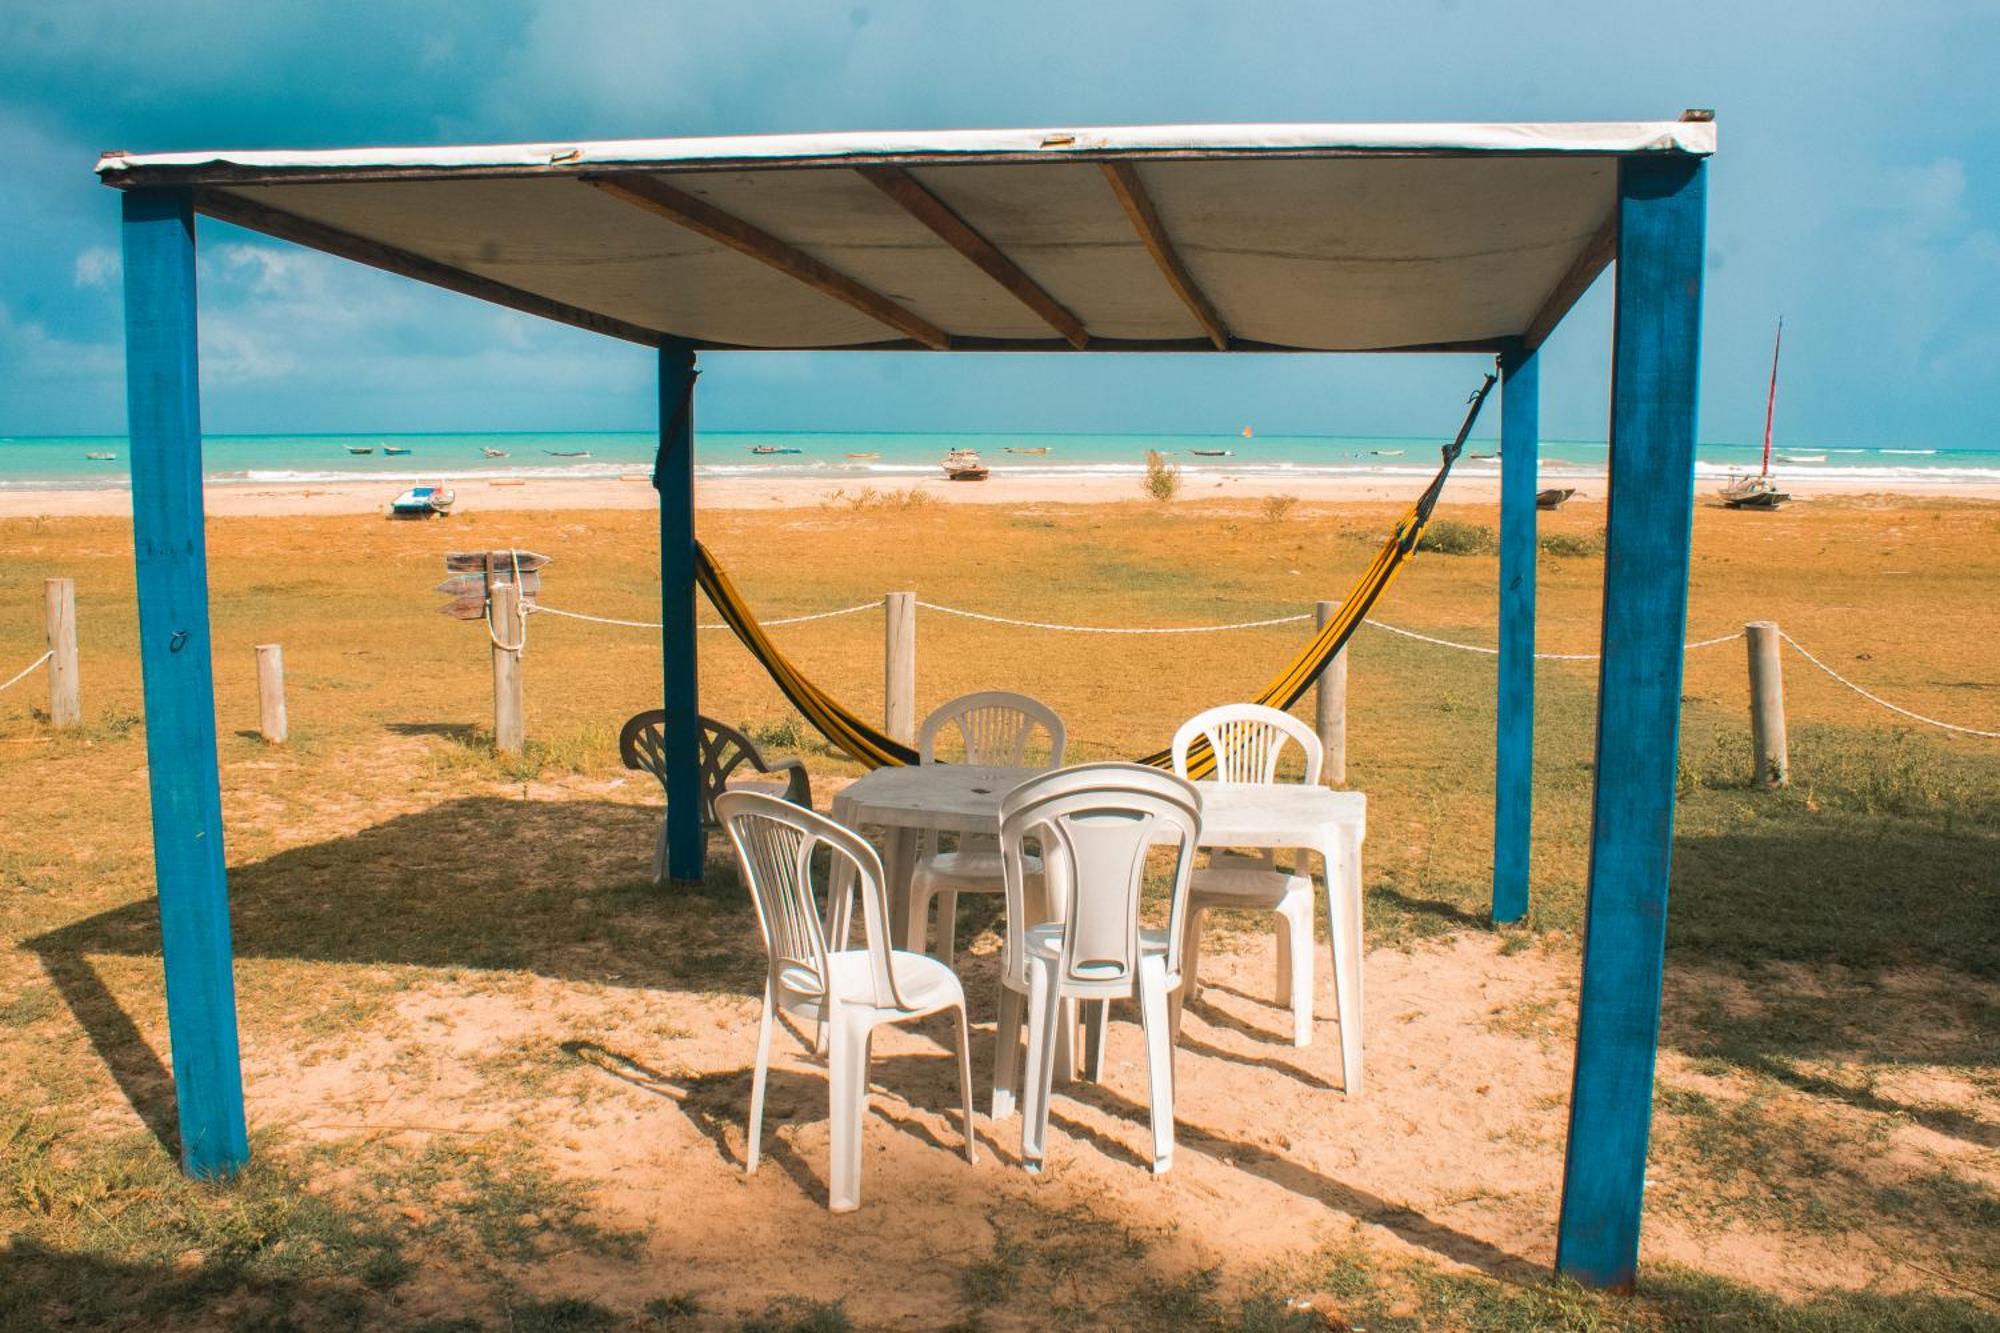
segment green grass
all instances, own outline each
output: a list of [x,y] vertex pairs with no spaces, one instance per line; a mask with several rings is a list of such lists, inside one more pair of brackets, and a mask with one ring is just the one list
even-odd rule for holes
[[1419,544],[1419,551],[1452,556],[1493,554],[1497,549],[1495,531],[1490,525],[1440,518],[1432,521],[1425,530]]

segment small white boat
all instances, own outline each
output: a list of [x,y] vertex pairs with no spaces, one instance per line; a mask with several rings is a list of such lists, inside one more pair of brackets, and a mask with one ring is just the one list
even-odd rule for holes
[[447,515],[455,501],[455,493],[440,483],[434,485],[422,485],[409,488],[396,497],[391,506],[391,515],[399,517],[419,517],[424,518]]
[[374,451],[374,446],[354,445],[350,444],[345,446],[347,452],[352,455],[371,455]]
[[1232,457],[1235,451],[1226,449],[1190,449],[1190,453],[1195,456],[1206,457]]
[[90,451],[83,456],[90,461],[115,461],[117,457],[116,453],[100,451]]
[[592,456],[590,450],[543,450],[544,453],[550,456],[569,458],[588,458]]
[[392,445],[385,443],[381,445],[381,452],[386,455],[408,455],[413,452],[412,447]]
[[802,449],[795,447],[784,447],[769,445],[757,445],[750,447],[749,451],[754,455],[764,456],[769,455],[794,455],[802,453]]
[[954,449],[947,453],[941,463],[950,481],[979,481],[987,479],[989,471],[977,451],[970,449]]
[[481,452],[483,456],[490,459],[505,458],[510,456],[507,451],[491,447],[482,447]]
[[1399,449],[1397,450],[1375,450],[1371,451],[1371,455],[1375,456],[1392,457],[1402,457],[1405,451]]

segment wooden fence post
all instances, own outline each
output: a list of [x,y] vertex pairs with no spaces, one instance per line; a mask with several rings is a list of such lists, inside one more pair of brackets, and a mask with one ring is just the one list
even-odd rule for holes
[[284,671],[281,645],[273,643],[255,646],[258,677],[260,735],[266,743],[281,744],[287,740],[288,724],[284,691]]
[[524,746],[524,696],[521,651],[524,627],[520,589],[512,582],[496,582],[490,588],[495,720],[494,724],[495,748],[502,753],[519,754]]
[[53,655],[48,664],[49,712],[52,725],[58,728],[73,727],[81,723],[80,686],[78,671],[74,580],[69,578],[48,578],[45,583],[47,644]]
[[[1346,705],[1348,670],[1347,648],[1343,647],[1330,661],[1320,675],[1316,690],[1315,720],[1317,733],[1325,751],[1323,781],[1330,785],[1343,785],[1346,780],[1346,742],[1347,734]],[[1323,628],[1338,610],[1340,602],[1322,600],[1316,604],[1316,626]]]
[[1751,713],[1755,766],[1754,785],[1772,788],[1787,786],[1789,781],[1788,748],[1783,693],[1780,629],[1775,622],[1762,621],[1745,624],[1745,636],[1748,652]]
[[883,601],[885,636],[884,662],[885,680],[884,715],[885,729],[890,736],[906,744],[914,743],[916,727],[916,605],[914,591],[886,593]]

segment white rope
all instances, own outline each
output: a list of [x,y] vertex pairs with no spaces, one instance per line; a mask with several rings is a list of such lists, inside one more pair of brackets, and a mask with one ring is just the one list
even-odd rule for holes
[[[1500,651],[1496,648],[1461,643],[1433,637],[1371,619],[1364,622],[1371,627],[1408,638],[1437,646],[1496,657]],[[1601,654],[1589,653],[1568,654],[1539,652],[1534,654],[1535,660],[1566,661],[1601,661]],[[1684,644],[1683,651],[1687,652],[1743,638],[1742,630],[1708,639]]]
[[18,683],[53,658],[54,652],[52,648],[5,683],[0,685],[1,692]]
[[1166,627],[1121,627],[1073,625],[1023,620],[970,611],[921,601],[915,604],[924,609],[972,620],[1031,629],[1076,633],[1109,634],[1191,634],[1224,632],[1296,623],[1312,619],[1310,612],[1268,619],[1213,625]]
[[[526,607],[527,613],[555,615],[562,618],[629,628],[662,629],[661,622],[640,621],[594,616],[551,607],[537,603]],[[792,625],[847,615],[880,608],[881,602],[870,602],[835,610],[792,617],[762,620],[758,623],[766,627]],[[703,623],[697,625],[697,629],[707,631],[727,630],[728,626],[721,623]]]
[[1787,633],[1780,629],[1780,637],[1809,662],[1833,679],[1876,705],[1912,720],[1949,731],[1989,739],[2000,739],[2000,731],[1985,731],[1946,722],[1919,714],[1883,699],[1843,676],[1807,650]]
[[521,585],[521,575],[518,550],[510,548],[513,578],[513,586],[517,589],[516,606],[517,612],[520,616],[519,642],[510,646],[500,639],[493,625],[492,608],[490,558],[487,580],[489,587],[483,613],[483,619],[492,644],[500,650],[515,653],[524,657],[528,634],[527,627],[527,610],[530,604],[519,592]]

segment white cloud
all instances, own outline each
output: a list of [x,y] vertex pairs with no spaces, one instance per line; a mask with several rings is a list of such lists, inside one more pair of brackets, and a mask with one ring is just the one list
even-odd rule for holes
[[79,252],[74,263],[74,284],[80,288],[107,290],[116,286],[122,273],[122,258],[116,251],[104,246],[90,246]]

